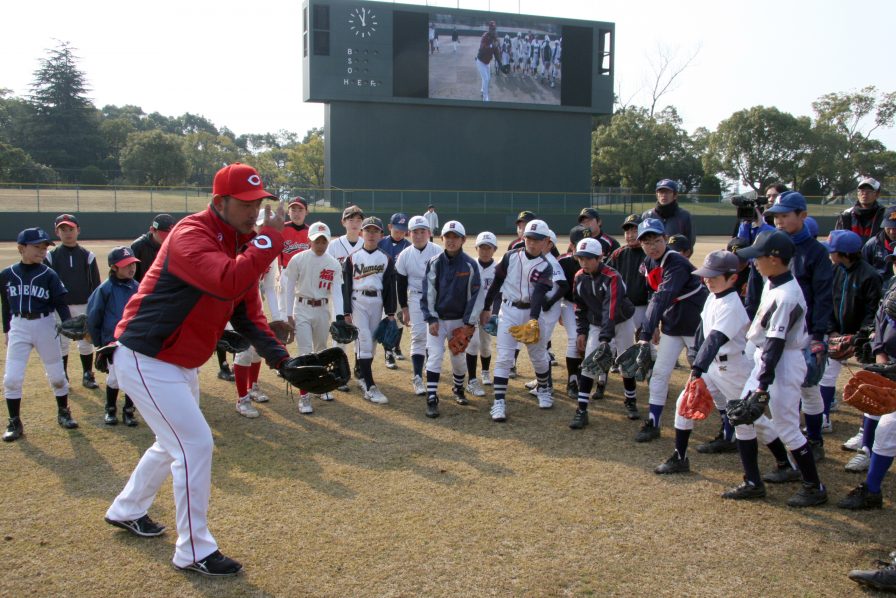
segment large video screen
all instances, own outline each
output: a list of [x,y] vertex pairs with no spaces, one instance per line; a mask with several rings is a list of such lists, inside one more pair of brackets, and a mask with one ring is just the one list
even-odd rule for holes
[[509,20],[491,20],[484,22],[479,14],[430,14],[427,32],[427,43],[429,75],[429,97],[437,99],[510,102],[533,104],[560,105],[564,53],[562,27],[557,24],[522,18]]

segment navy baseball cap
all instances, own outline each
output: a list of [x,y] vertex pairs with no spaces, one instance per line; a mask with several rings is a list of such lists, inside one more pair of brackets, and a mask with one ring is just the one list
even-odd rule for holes
[[642,217],[638,214],[629,214],[624,220],[621,227],[624,231],[625,230],[631,227],[638,227],[642,221]]
[[789,260],[794,255],[795,249],[794,243],[789,234],[779,230],[766,230],[759,234],[752,245],[737,252],[737,256],[743,259],[750,259],[760,257],[769,256],[778,257],[782,259]]
[[680,234],[672,235],[668,242],[668,246],[673,250],[679,253],[692,250],[692,245],[688,237]]
[[596,209],[592,207],[581,209],[578,219],[580,223],[584,219],[592,219],[599,220],[601,219],[599,213]]
[[638,226],[638,239],[647,234],[653,233],[654,234],[665,235],[665,230],[663,222],[659,219],[647,218],[642,221]]
[[362,223],[361,228],[362,230],[369,227],[373,227],[377,228],[382,232],[384,229],[381,219],[372,216],[366,218]]
[[740,261],[737,255],[727,250],[718,250],[708,254],[704,260],[702,267],[692,272],[694,275],[705,278],[710,278],[724,274],[736,273],[740,267]]
[[151,226],[155,229],[159,231],[169,231],[173,226],[175,222],[173,217],[171,215],[163,213],[155,216]]
[[794,191],[787,191],[779,195],[776,199],[773,205],[766,209],[766,213],[777,213],[798,212],[807,210],[807,203],[805,198],[801,193]]
[[727,251],[734,253],[738,258],[742,264],[747,262],[747,259],[740,256],[740,251],[750,246],[749,240],[741,237],[735,237],[730,239],[726,247]]
[[403,213],[396,213],[391,216],[390,223],[394,229],[401,231],[407,231],[409,226],[409,219],[407,215]]
[[821,242],[827,248],[829,253],[839,252],[847,254],[858,253],[861,249],[863,244],[860,236],[854,232],[849,230],[842,230],[838,229],[830,232],[827,242]]
[[896,206],[891,206],[886,209],[884,219],[881,225],[882,228],[896,228]]
[[62,225],[68,225],[78,229],[79,225],[77,219],[74,215],[70,214],[61,214],[55,218],[54,225],[54,229]]
[[17,244],[22,245],[38,245],[43,243],[47,243],[51,246],[55,245],[44,230],[37,227],[24,229],[17,236]]
[[804,225],[811,236],[814,238],[819,234],[819,226],[817,222],[814,218],[807,216],[804,221]]
[[141,261],[135,257],[133,252],[130,247],[124,246],[118,246],[111,250],[108,256],[108,264],[110,267],[114,266],[121,267]]
[[671,179],[666,178],[661,180],[657,182],[655,190],[668,189],[672,191],[677,193],[679,189],[679,186],[677,182]]
[[520,222],[529,222],[536,219],[536,215],[532,212],[527,210],[525,211],[521,211],[518,215],[516,221],[517,225]]
[[579,243],[582,239],[589,238],[592,236],[590,228],[582,225],[577,225],[571,229],[569,234],[570,242],[575,245]]

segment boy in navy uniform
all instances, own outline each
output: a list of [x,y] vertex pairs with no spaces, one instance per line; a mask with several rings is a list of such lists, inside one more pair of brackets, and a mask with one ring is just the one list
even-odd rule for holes
[[3,330],[6,336],[7,352],[3,382],[5,398],[9,415],[9,425],[2,439],[7,442],[15,441],[23,435],[23,427],[20,417],[22,390],[27,363],[32,349],[37,349],[56,399],[58,411],[57,422],[65,429],[77,428],[78,424],[72,419],[68,406],[68,384],[63,365],[61,350],[52,313],[56,312],[63,322],[71,317],[65,298],[67,291],[56,272],[43,263],[49,246],[53,245],[46,232],[39,228],[28,228],[17,235],[17,249],[21,256],[21,262],[0,271],[0,303],[2,307]]
[[[379,247],[389,255],[392,259],[393,263],[397,263],[398,255],[405,249],[411,245],[411,241],[407,239],[408,234],[409,218],[405,213],[395,213],[392,216],[388,225],[389,235],[384,237],[380,242]],[[401,352],[400,343],[402,338],[404,327],[399,325],[398,339],[395,348],[391,351],[385,351],[385,357],[386,367],[389,369],[397,369],[396,360],[404,360],[405,358]]]

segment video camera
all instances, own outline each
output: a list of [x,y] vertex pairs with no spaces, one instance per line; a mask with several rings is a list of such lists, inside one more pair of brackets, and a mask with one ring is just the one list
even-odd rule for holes
[[737,208],[737,218],[740,220],[749,220],[751,221],[756,219],[756,208],[760,208],[760,213],[768,203],[768,198],[764,196],[759,196],[752,199],[742,195],[736,195],[731,197],[731,204]]

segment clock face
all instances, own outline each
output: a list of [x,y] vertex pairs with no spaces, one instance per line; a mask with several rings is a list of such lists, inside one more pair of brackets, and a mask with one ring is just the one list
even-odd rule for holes
[[377,18],[373,11],[365,7],[361,7],[350,10],[348,21],[350,30],[357,36],[363,39],[371,37],[376,30],[377,24]]

